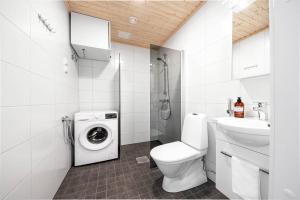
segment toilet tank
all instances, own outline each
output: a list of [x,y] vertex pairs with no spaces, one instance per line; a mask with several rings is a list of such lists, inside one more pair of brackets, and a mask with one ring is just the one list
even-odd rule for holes
[[207,123],[207,117],[205,114],[199,113],[192,113],[194,114],[190,114],[186,115],[183,126],[182,134],[181,139],[182,142],[198,150],[204,150],[208,148],[208,144]]

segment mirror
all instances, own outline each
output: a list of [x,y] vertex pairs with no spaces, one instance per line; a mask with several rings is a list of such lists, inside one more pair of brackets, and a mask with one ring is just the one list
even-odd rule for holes
[[232,50],[232,61],[233,79],[240,79],[259,76],[266,75],[270,73],[270,65],[269,60],[270,56],[269,43],[269,4],[268,0],[247,0],[239,2],[243,2],[247,1],[251,4],[242,10],[240,5],[233,6],[233,26],[232,43],[233,41]]

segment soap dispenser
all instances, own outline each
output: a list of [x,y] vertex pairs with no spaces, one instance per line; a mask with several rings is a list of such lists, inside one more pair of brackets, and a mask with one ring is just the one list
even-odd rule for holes
[[241,99],[241,97],[238,97],[237,100],[234,105],[234,117],[239,118],[244,118],[244,104]]

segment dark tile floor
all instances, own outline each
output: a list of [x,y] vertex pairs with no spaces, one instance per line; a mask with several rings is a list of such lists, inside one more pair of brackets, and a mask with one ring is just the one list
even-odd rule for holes
[[140,156],[147,155],[149,156],[150,143],[137,143],[139,144],[126,145],[121,147],[121,154],[120,159],[116,160],[110,161],[78,167],[72,167],[65,178],[54,198],[57,199],[227,199],[224,195],[215,188],[215,184],[211,181],[199,186],[186,191],[175,193],[169,193],[164,191],[161,186],[163,177],[160,171],[156,168],[150,168],[149,163],[143,164],[137,164],[135,159]]

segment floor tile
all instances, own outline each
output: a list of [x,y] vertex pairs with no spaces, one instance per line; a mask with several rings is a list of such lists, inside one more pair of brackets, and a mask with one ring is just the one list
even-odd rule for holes
[[158,168],[150,168],[150,163],[136,164],[136,157],[147,155],[149,158],[150,144],[147,142],[121,146],[121,150],[120,159],[78,167],[72,167],[69,171],[53,199],[226,199],[228,198],[215,188],[215,184],[210,180],[206,183],[186,191],[175,193],[168,193],[161,188],[163,177]]

